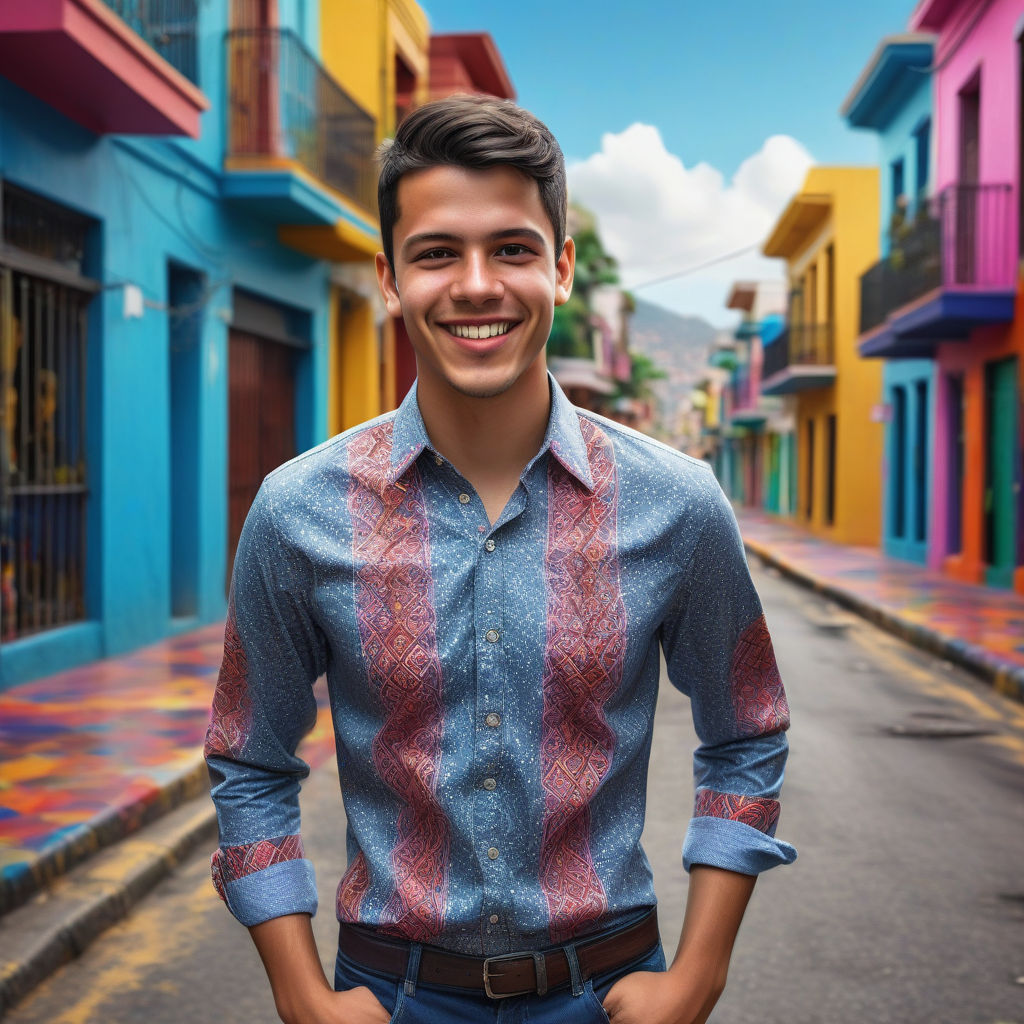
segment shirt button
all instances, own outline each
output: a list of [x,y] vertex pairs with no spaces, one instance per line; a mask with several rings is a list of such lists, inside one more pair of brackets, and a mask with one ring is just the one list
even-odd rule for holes
[[487,715],[485,719],[486,725],[493,728],[501,724],[501,715],[492,712]]
[[491,778],[484,779],[482,784],[484,789],[491,791],[496,789],[497,784],[495,779]]
[[469,503],[471,499],[469,494],[465,493],[459,493],[459,502],[465,505]]
[[494,552],[496,545],[494,540],[489,538],[486,541],[484,546],[487,552]]
[[499,634],[497,630],[491,629],[486,632],[485,637],[488,642],[492,643],[496,643],[499,638]]
[[488,921],[492,924],[497,924],[499,921],[499,916],[496,914],[491,914]]
[[439,466],[443,464],[443,459],[440,455],[435,455],[434,460],[435,458],[435,463]]
[[493,847],[488,849],[487,854],[488,858],[492,860],[496,860],[499,856],[499,852],[497,848]]

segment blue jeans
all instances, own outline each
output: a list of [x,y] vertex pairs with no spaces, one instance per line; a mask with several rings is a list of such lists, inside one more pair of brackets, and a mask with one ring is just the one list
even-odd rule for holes
[[[601,1004],[604,997],[616,981],[633,971],[664,971],[667,965],[659,942],[646,953],[615,969],[583,981],[570,957],[570,966],[574,974],[574,982],[553,990],[543,996],[527,995],[498,1000],[489,999],[482,991],[414,983],[365,968],[339,951],[336,963],[335,989],[340,991],[361,986],[367,986],[391,1015],[391,1024],[555,1024],[605,1024],[609,1019]],[[418,960],[415,944],[411,944],[410,964]]]

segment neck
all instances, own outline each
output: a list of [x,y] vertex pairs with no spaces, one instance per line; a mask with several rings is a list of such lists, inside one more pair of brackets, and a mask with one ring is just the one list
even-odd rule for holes
[[444,382],[432,377],[421,377],[417,385],[417,399],[426,430],[432,444],[478,491],[493,521],[517,485],[523,470],[539,450],[544,438],[550,413],[550,392],[544,360],[539,358],[506,392],[492,397],[476,398],[456,392]]

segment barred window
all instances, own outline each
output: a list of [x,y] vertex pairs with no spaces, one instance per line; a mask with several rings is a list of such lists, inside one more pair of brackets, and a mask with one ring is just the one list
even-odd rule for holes
[[87,481],[85,449],[86,312],[95,284],[80,277],[88,220],[6,185],[3,190],[2,244],[0,248],[0,641],[6,642],[85,618],[84,584]]

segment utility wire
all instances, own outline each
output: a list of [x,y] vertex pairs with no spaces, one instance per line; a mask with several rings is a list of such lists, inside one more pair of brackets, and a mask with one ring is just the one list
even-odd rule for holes
[[759,248],[761,243],[757,242],[745,247],[669,274],[635,284],[627,286],[627,291],[633,291],[658,284],[697,272],[720,263],[725,262]]

